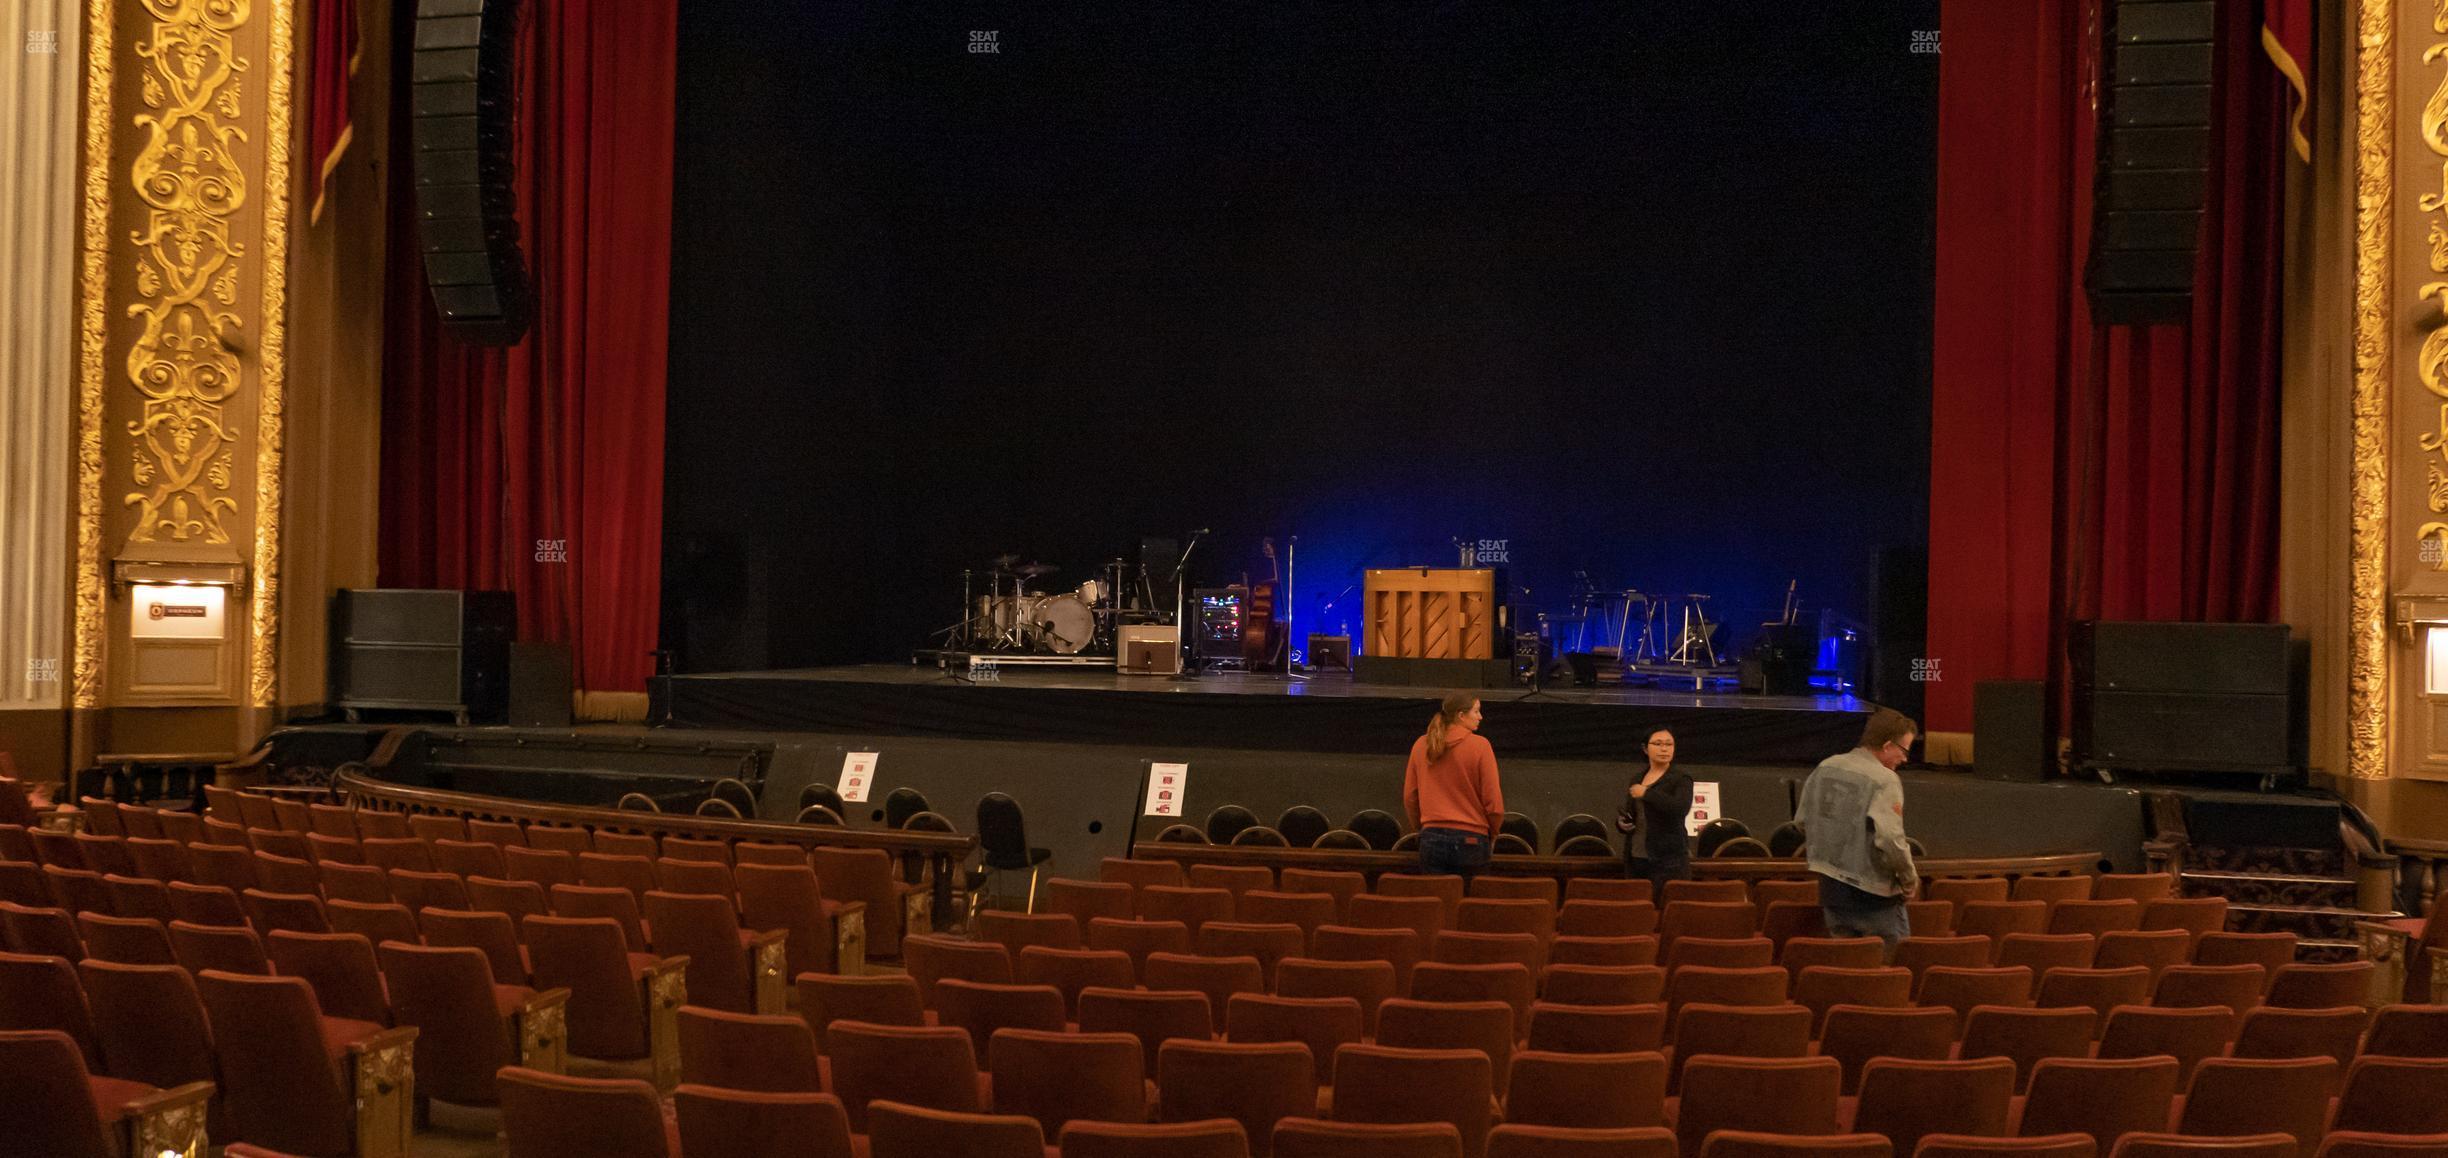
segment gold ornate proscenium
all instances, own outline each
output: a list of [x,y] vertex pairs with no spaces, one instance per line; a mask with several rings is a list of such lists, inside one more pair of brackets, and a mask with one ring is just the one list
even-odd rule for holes
[[[259,708],[277,703],[286,298],[296,35],[294,0],[88,0],[82,202],[74,622],[69,701],[78,710],[112,706],[114,654],[110,597],[117,570],[134,563],[225,566],[250,602],[226,639],[247,670],[222,693]],[[114,34],[122,16],[132,25],[125,41]]]
[[114,0],[88,0],[87,29],[85,153],[82,198],[79,328],[79,395],[77,445],[77,501],[74,622],[70,700],[72,708],[88,710],[101,706],[101,658],[106,622],[106,585],[102,560],[105,386],[104,367],[107,339],[105,307],[108,287],[111,172]]
[[235,308],[243,245],[232,237],[233,219],[246,204],[249,181],[236,147],[248,137],[234,121],[240,116],[241,78],[250,65],[236,53],[233,33],[249,19],[248,0],[143,0],[155,23],[131,51],[145,62],[140,93],[147,110],[132,119],[147,141],[132,163],[131,184],[146,209],[145,226],[132,235],[136,299],[126,311],[142,325],[126,356],[126,373],[144,400],[141,418],[128,425],[135,447],[130,471],[137,488],[122,500],[139,508],[128,542],[229,543],[225,517],[238,510],[230,492],[238,440],[227,424],[224,407],[241,388],[243,370],[231,334],[242,322]]
[[267,53],[268,71],[265,154],[261,339],[257,351],[258,380],[253,582],[250,591],[249,703],[258,708],[276,707],[279,625],[278,606],[285,412],[286,277],[291,200],[290,169],[294,11],[292,0],[270,0],[271,34]]
[[2391,0],[2363,0],[2358,9],[2356,88],[2356,231],[2351,512],[2352,571],[2347,648],[2349,683],[2347,771],[2356,779],[2386,777],[2390,647],[2388,628],[2388,392],[2392,340],[2390,278],[2393,97],[2394,8]]

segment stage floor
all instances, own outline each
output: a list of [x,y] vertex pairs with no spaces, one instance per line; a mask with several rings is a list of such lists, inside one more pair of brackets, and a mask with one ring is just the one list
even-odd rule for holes
[[[1436,706],[1436,690],[1362,683],[1341,672],[1304,678],[1224,672],[1187,679],[1127,675],[1095,668],[998,667],[990,680],[965,681],[915,665],[869,665],[659,677],[653,687],[673,724],[683,727],[876,734],[1103,744],[1182,744],[1204,747],[1339,752],[1405,752]],[[1638,688],[1483,689],[1484,733],[1501,752],[1562,759],[1630,759],[1657,726],[1674,729],[1685,759],[1809,764],[1852,746],[1872,705],[1851,696],[1775,697]]]

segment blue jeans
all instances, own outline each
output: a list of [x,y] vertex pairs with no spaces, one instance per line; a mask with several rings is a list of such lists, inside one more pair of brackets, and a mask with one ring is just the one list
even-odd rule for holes
[[1426,826],[1419,831],[1420,872],[1424,874],[1441,874],[1460,875],[1467,881],[1487,867],[1492,847],[1492,839],[1481,833]]
[[1910,935],[1909,914],[1902,896],[1885,897],[1870,893],[1825,876],[1819,879],[1823,918],[1831,938],[1877,937],[1883,941],[1887,958],[1892,959],[1898,942]]

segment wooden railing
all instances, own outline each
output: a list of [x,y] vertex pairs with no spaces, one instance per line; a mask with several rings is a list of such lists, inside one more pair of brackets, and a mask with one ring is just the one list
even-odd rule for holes
[[[1177,861],[1186,864],[1244,865],[1352,871],[1371,873],[1415,871],[1420,863],[1417,852],[1341,850],[1142,841],[1132,847],[1136,859]],[[1920,859],[1915,862],[1923,878],[2065,876],[2093,872],[2102,856],[2097,851],[2017,857]],[[1614,856],[1494,855],[1487,870],[1494,875],[1572,877],[1621,877],[1625,862]],[[1799,858],[1705,858],[1692,861],[1695,878],[1748,880],[1805,878],[1811,874]]]
[[395,783],[384,779],[370,766],[345,768],[335,775],[333,788],[362,808],[563,826],[615,832],[753,841],[815,847],[876,848],[899,858],[922,858],[932,867],[935,913],[952,913],[951,889],[960,865],[977,845],[974,835],[904,830],[878,830],[597,808],[456,792]]

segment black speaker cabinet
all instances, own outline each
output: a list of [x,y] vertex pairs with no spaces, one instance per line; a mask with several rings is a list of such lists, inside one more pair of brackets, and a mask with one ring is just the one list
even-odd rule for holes
[[2285,696],[2289,689],[2289,627],[2280,624],[2115,621],[2082,621],[2074,625],[2068,642],[2075,686],[2103,691],[2221,693]]
[[516,635],[515,597],[509,592],[403,589],[352,589],[336,592],[332,606],[330,683],[333,705],[343,709],[353,722],[361,708],[448,711],[460,722],[500,722],[507,708],[510,646]]
[[2213,0],[2107,0],[2103,5],[2103,49],[2091,246],[2085,280],[2095,318],[2115,325],[2181,321],[2189,316],[2211,150],[2213,122],[2212,82],[2217,9]]
[[532,316],[532,297],[515,214],[515,145],[517,0],[419,0],[416,10],[410,106],[412,152],[418,238],[435,304],[445,329],[465,343],[512,346],[524,335]]
[[1993,680],[1974,683],[1974,771],[1982,778],[2021,781],[2041,781],[2047,779],[2056,762],[2055,744],[2047,725],[2045,682],[2037,680]]
[[566,728],[573,724],[573,663],[570,647],[564,643],[511,643],[508,660],[508,723],[515,727]]
[[2078,763],[2145,770],[2271,772],[2298,764],[2300,698],[2294,693],[2296,655],[2286,625],[2098,621],[2075,624],[2069,642],[2073,673],[2073,753]]

